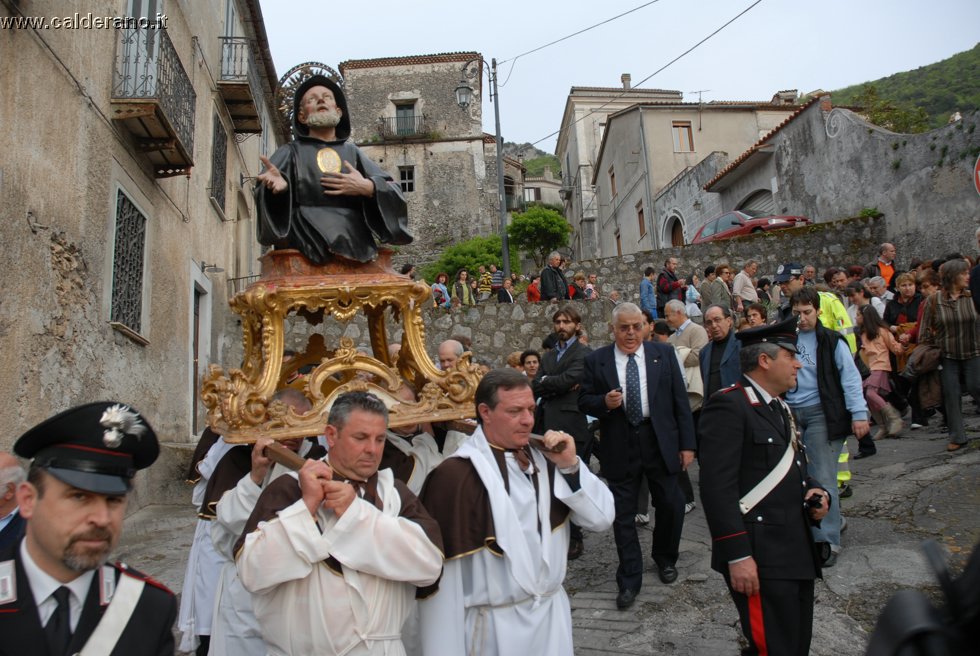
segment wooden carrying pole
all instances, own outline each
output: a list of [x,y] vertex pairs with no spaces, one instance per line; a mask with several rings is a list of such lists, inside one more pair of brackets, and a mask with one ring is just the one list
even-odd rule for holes
[[278,442],[274,442],[265,446],[265,453],[268,458],[274,462],[297,472],[307,460]]

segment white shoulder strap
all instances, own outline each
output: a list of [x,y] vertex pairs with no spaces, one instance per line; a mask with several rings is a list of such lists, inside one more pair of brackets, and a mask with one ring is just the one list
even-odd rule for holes
[[105,613],[94,631],[79,654],[83,656],[108,656],[113,650],[133,613],[145,586],[145,582],[129,575],[121,575],[119,584]]
[[785,477],[791,468],[798,449],[798,435],[795,421],[791,410],[782,399],[778,399],[781,406],[789,423],[789,432],[790,438],[786,450],[778,463],[755,487],[739,500],[740,509],[743,515],[748,513],[772,491]]
[[772,491],[783,479],[791,468],[794,457],[794,450],[792,444],[788,444],[781,459],[773,469],[751,490],[739,500],[740,511],[743,515],[748,513]]

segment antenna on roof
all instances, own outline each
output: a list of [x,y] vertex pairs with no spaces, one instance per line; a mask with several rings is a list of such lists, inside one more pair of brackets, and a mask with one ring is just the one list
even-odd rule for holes
[[701,120],[702,116],[701,112],[703,103],[702,98],[702,94],[712,90],[696,90],[687,92],[691,94],[697,93],[699,98],[698,103],[698,112],[699,122],[698,131],[702,131],[702,122]]

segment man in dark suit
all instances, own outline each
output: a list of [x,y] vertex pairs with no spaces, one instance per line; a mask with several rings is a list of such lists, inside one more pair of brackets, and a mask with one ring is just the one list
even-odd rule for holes
[[[582,316],[570,305],[557,310],[552,317],[554,333],[557,337],[557,346],[546,352],[542,358],[538,372],[532,384],[532,388],[539,405],[540,429],[542,433],[547,430],[563,431],[573,436],[576,446],[576,450],[587,467],[590,459],[591,439],[586,418],[578,406],[578,392],[584,370],[584,362],[591,349],[579,341]],[[578,558],[584,551],[582,529],[573,523],[571,527],[568,559]]]
[[0,452],[0,550],[19,542],[24,533],[25,522],[19,511],[16,499],[16,487],[27,478],[23,469],[15,457],[5,452]]
[[694,457],[695,445],[694,429],[684,380],[673,347],[668,344],[642,341],[648,325],[639,307],[632,303],[622,303],[613,310],[612,321],[615,343],[596,350],[586,357],[579,402],[582,412],[599,418],[602,443],[602,465],[615,501],[616,516],[614,530],[619,560],[617,606],[623,610],[634,603],[642,582],[643,559],[635,524],[637,498],[642,481],[646,479],[656,508],[652,553],[662,583],[671,583],[677,579],[676,563],[684,518],[684,499],[678,484],[678,473],[686,469]]
[[[796,428],[788,408],[779,396],[795,386],[800,363],[796,357],[796,319],[739,332],[742,376],[738,382],[709,398],[702,411],[699,429],[700,492],[712,540],[712,568],[723,575],[737,609],[749,648],[741,653],[804,656],[810,652],[815,577],[820,577],[820,561],[809,526],[826,516],[830,496],[825,487],[807,476],[806,461],[796,437]],[[773,485],[759,485],[774,470],[777,477]]]
[[734,335],[732,309],[718,305],[712,305],[704,313],[704,326],[710,341],[699,353],[705,400],[718,390],[732,385],[740,379],[741,373],[739,362],[739,342]]
[[502,286],[497,291],[496,289],[498,303],[514,303],[512,282],[509,278],[503,280]]
[[81,652],[120,656],[174,653],[173,626],[177,610],[174,595],[160,584],[120,563],[111,566],[105,562],[119,538],[132,478],[136,471],[152,464],[160,451],[154,431],[134,409],[114,402],[96,402],[67,410],[32,428],[17,441],[13,451],[22,458],[33,458],[26,482],[17,485],[17,502],[27,523],[24,540],[0,553],[0,656],[59,656]]
[[539,284],[540,288],[540,296],[542,301],[560,302],[569,298],[567,281],[560,267],[561,259],[561,255],[556,251],[549,254],[547,264],[542,271]]

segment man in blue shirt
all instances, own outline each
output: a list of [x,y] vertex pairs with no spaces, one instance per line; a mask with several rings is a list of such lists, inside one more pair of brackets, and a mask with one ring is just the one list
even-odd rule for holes
[[641,310],[650,312],[654,320],[658,319],[657,302],[654,284],[654,278],[657,271],[652,267],[647,267],[644,272],[644,277],[640,282],[639,286],[640,290],[640,306]]
[[864,398],[861,378],[852,357],[847,343],[840,334],[823,326],[819,321],[820,296],[814,287],[804,286],[792,294],[789,305],[799,320],[798,358],[802,366],[797,375],[797,387],[786,393],[786,400],[802,433],[811,475],[829,491],[831,497],[830,510],[819,526],[811,529],[825,567],[833,566],[841,549],[840,539],[841,517],[836,477],[838,459],[846,437],[851,434],[861,439],[869,430],[867,405]]

